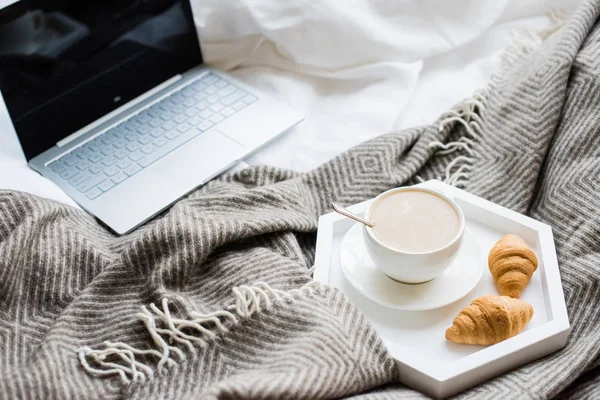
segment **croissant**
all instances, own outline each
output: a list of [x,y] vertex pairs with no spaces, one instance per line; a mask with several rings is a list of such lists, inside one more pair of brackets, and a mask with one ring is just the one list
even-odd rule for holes
[[485,296],[476,299],[455,318],[451,327],[446,330],[445,338],[458,343],[485,345],[494,344],[514,336],[520,332],[531,319],[533,315],[533,307],[525,301],[505,296]]
[[490,251],[488,257],[488,261],[489,269],[499,290],[502,295],[518,298],[529,282],[533,273],[537,269],[538,261],[535,254],[521,238],[515,235],[510,234],[501,238],[493,247]]

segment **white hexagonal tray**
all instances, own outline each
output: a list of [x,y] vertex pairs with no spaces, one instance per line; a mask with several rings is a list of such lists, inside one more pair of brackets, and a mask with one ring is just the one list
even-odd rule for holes
[[[366,316],[383,340],[389,351],[396,361],[400,372],[400,380],[407,385],[435,398],[445,398],[515,368],[560,349],[565,345],[570,329],[559,272],[551,227],[545,224],[438,181],[433,180],[417,185],[440,190],[454,197],[465,213],[468,228],[474,233],[487,262],[487,255],[493,244],[505,234],[512,233],[520,236],[528,243],[538,256],[539,266],[520,298],[534,306],[534,316],[523,331],[514,337],[489,347],[456,344],[445,339],[445,331],[452,323],[454,317],[474,299],[484,295],[499,294],[486,264],[480,283],[469,294],[454,303],[439,309],[426,311],[401,311],[376,304],[362,295],[347,281],[339,264],[340,243],[343,236],[355,222],[332,212],[323,216],[319,220],[314,279],[340,289]],[[347,208],[359,215],[363,215],[371,201],[367,201]]]

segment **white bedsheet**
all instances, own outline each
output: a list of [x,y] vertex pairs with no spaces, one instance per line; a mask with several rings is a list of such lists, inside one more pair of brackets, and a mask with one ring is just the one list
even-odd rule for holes
[[[358,143],[394,129],[429,123],[449,107],[484,86],[500,65],[500,53],[511,40],[510,32],[516,29],[538,29],[550,26],[550,20],[543,14],[553,8],[574,9],[579,0],[524,1],[510,0],[362,0],[350,1],[328,0],[310,1],[236,0],[192,0],[205,60],[216,67],[225,70],[305,114],[305,121],[285,135],[247,160],[248,164],[268,164],[305,172]],[[6,111],[3,105],[0,109],[0,188],[16,189],[74,204],[58,187],[28,168]]]

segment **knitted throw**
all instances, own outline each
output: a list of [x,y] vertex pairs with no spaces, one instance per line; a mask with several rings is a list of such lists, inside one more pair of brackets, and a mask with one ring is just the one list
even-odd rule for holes
[[400,384],[393,360],[369,323],[340,292],[310,280],[318,216],[329,211],[332,200],[348,205],[366,200],[390,188],[436,177],[553,226],[563,286],[572,330],[565,349],[467,391],[459,396],[505,399],[544,398],[554,396],[600,398],[600,47],[599,2],[586,1],[566,22],[554,14],[557,29],[522,35],[505,54],[504,68],[487,87],[455,107],[430,126],[386,134],[354,148],[307,174],[257,166],[216,180],[175,204],[170,210],[128,236],[115,237],[88,214],[65,205],[20,192],[0,191],[0,398],[159,398],[163,399],[294,398],[416,398],[422,396]]

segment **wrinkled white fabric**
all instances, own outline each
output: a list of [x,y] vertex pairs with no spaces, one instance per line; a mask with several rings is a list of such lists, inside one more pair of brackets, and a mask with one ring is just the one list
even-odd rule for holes
[[[375,136],[395,129],[428,123],[451,106],[487,83],[492,74],[499,69],[501,52],[511,40],[510,32],[516,29],[538,29],[550,26],[550,20],[543,15],[553,8],[574,9],[579,0],[524,1],[510,0],[351,0],[287,1],[259,0],[192,0],[196,24],[199,30],[205,62],[224,70],[305,114],[305,121],[246,161],[250,164],[268,164],[300,171],[308,171],[352,146]],[[56,186],[27,167],[6,111],[3,106],[0,112],[0,188],[18,189],[73,204],[71,200]]]

